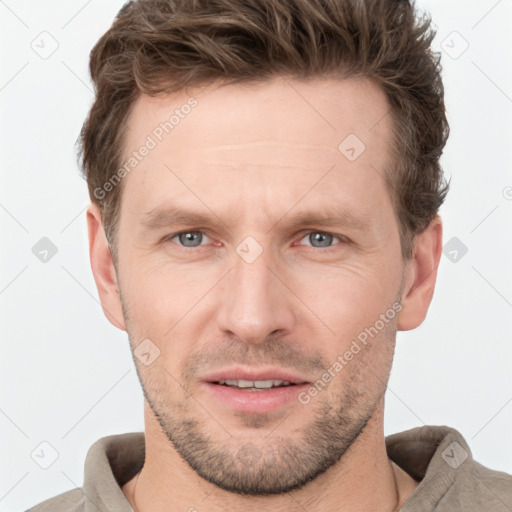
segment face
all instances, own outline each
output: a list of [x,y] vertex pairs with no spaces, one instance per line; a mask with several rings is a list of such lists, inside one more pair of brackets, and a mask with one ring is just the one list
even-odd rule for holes
[[[384,394],[392,360],[404,273],[397,221],[383,175],[389,157],[391,127],[385,95],[372,83],[357,80],[299,82],[276,79],[257,85],[212,86],[157,99],[142,96],[135,104],[129,119],[126,146],[127,159],[151,138],[150,149],[124,179],[120,215],[117,277],[125,323],[145,397],[172,446],[200,476],[219,487],[241,494],[276,494],[296,489],[328,469],[341,458],[373,415]],[[166,133],[161,126],[177,108],[179,121]]]

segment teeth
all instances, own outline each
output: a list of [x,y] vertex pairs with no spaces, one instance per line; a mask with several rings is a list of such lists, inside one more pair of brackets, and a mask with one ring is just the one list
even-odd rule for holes
[[233,386],[241,388],[248,388],[269,389],[273,387],[286,386],[291,385],[290,381],[272,380],[267,380],[253,381],[241,380],[221,379],[218,384],[225,384],[223,385]]

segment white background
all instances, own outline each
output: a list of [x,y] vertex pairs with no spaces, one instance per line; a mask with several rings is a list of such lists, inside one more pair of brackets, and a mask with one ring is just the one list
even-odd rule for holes
[[[93,97],[87,69],[89,51],[110,24],[123,2],[110,0],[37,1],[7,0],[0,2],[0,32],[4,40],[1,47],[0,94],[2,118],[0,216],[2,231],[0,284],[1,342],[0,430],[2,442],[0,460],[0,512],[21,510],[82,484],[84,459],[90,445],[102,436],[143,430],[143,398],[130,354],[127,335],[110,325],[102,313],[89,264],[85,212],[90,199],[76,164],[74,144]],[[452,187],[442,211],[445,243],[456,236],[469,250],[456,264],[442,256],[435,295],[426,321],[415,331],[398,334],[397,352],[389,384],[385,424],[385,435],[425,424],[453,426],[465,436],[476,460],[491,468],[512,473],[512,271],[512,170],[512,30],[512,0],[487,0],[456,2],[434,0],[418,2],[418,6],[430,12],[439,30],[434,49],[441,50],[451,136],[442,161]],[[47,469],[40,468],[30,456],[44,440],[58,451],[58,459]],[[45,60],[30,47],[44,30],[58,42],[58,49]],[[31,248],[43,237],[48,237],[59,250],[46,264],[35,257]],[[53,44],[46,34],[46,49]]]

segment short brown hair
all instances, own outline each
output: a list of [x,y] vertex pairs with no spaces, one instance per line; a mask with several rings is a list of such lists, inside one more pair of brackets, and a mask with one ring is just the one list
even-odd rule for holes
[[418,16],[413,5],[407,0],[138,0],[128,2],[122,7],[110,29],[100,38],[90,54],[90,71],[97,95],[82,129],[79,141],[79,158],[92,201],[100,207],[103,224],[115,264],[117,260],[117,230],[122,183],[100,199],[95,191],[103,187],[120,167],[123,156],[124,127],[132,106],[139,95],[173,94],[189,86],[200,86],[219,81],[227,84],[265,81],[278,75],[300,79],[327,77],[338,78],[361,77],[374,81],[385,92],[391,107],[390,114],[393,121],[393,166],[384,172],[384,179],[392,198],[399,227],[403,260],[412,258],[414,236],[425,230],[444,201],[449,185],[444,180],[439,160],[449,133],[444,104],[444,90],[441,78],[440,55],[432,52],[430,45],[435,35],[428,15]]

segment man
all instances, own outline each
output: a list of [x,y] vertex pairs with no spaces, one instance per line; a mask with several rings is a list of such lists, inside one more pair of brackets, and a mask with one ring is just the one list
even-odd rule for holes
[[141,0],[124,5],[113,25],[92,50],[90,68],[97,95],[81,134],[82,162],[92,202],[87,212],[92,269],[104,312],[112,324],[127,332],[145,398],[145,432],[107,436],[93,445],[86,458],[85,484],[30,509],[87,511],[365,511],[496,511],[512,509],[512,476],[486,468],[473,460],[468,444],[456,430],[444,426],[421,427],[383,438],[384,398],[398,330],[413,330],[423,322],[433,295],[442,245],[442,226],[438,211],[448,191],[438,162],[448,136],[439,61],[429,48],[433,37],[428,20],[418,20],[409,2],[386,0],[231,0],[205,1]]

